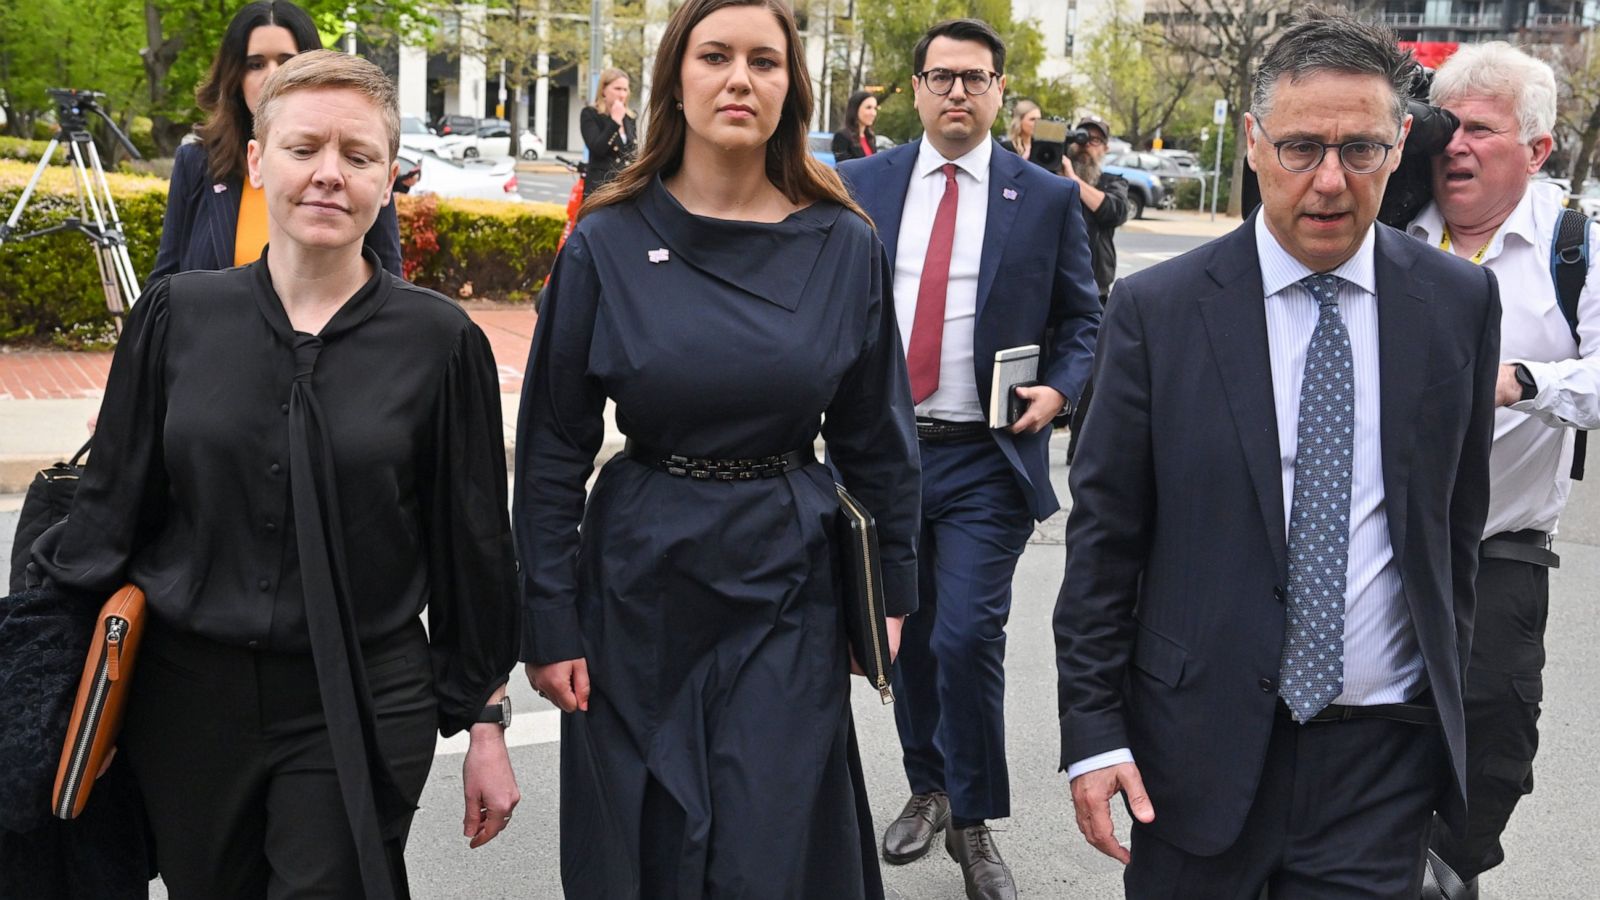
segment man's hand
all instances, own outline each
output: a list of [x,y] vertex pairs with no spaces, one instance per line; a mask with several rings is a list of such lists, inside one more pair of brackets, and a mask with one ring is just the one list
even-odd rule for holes
[[470,838],[469,848],[474,849],[487,843],[498,835],[509,823],[514,809],[520,801],[520,795],[510,763],[502,726],[492,723],[480,723],[471,727],[469,748],[463,766],[465,813],[463,827],[464,836]]
[[[891,664],[897,656],[901,640],[904,616],[892,616],[886,618],[886,637],[889,647],[889,657]],[[850,661],[850,669],[852,674],[865,676],[866,672],[855,655],[854,648],[848,650]]]
[[1496,385],[1496,407],[1506,407],[1521,400],[1522,386],[1516,379],[1516,364],[1501,364]]
[[1097,849],[1126,865],[1131,859],[1130,851],[1116,839],[1110,812],[1110,800],[1119,792],[1126,792],[1134,818],[1146,825],[1154,820],[1155,814],[1136,764],[1129,762],[1085,773],[1073,780],[1070,787],[1078,827],[1089,843]]
[[1066,406],[1066,400],[1061,393],[1046,385],[1036,385],[1031,387],[1020,386],[1015,389],[1018,396],[1026,399],[1029,403],[1024,413],[1009,429],[1014,435],[1026,432],[1037,432],[1047,428]]
[[564,712],[587,711],[591,688],[585,657],[542,665],[528,663],[525,668],[530,683],[540,695],[548,699]]

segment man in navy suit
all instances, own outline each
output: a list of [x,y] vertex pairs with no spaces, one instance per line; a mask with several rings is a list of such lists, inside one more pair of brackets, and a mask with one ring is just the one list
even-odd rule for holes
[[[1011,579],[1034,523],[1059,509],[1047,469],[1051,422],[1072,410],[1088,379],[1100,310],[1076,185],[1002,150],[989,134],[1004,97],[1005,46],[989,25],[968,18],[934,26],[915,47],[914,100],[926,132],[922,140],[840,166],[840,173],[875,222],[893,266],[895,303],[916,407],[922,464],[924,518],[919,547],[919,613],[907,619],[895,671],[896,715],[912,797],[884,835],[885,860],[901,864],[922,856],[947,824],[946,849],[961,865],[969,898],[1015,897],[1015,885],[985,822],[1010,813],[1003,716],[1005,627],[1011,604]],[[1015,390],[1027,408],[1009,428],[987,427],[995,352],[1030,344],[1042,347],[1037,384]]]
[[[1465,808],[1463,681],[1474,611],[1474,577],[1488,502],[1488,465],[1498,367],[1500,305],[1494,275],[1373,222],[1410,125],[1404,101],[1411,71],[1391,32],[1339,14],[1311,13],[1288,28],[1260,65],[1246,126],[1249,162],[1260,178],[1262,208],[1231,235],[1118,282],[1110,298],[1097,358],[1096,391],[1070,475],[1074,503],[1067,529],[1068,563],[1055,614],[1063,752],[1079,827],[1093,846],[1124,862],[1128,898],[1257,898],[1265,886],[1272,897],[1417,898],[1432,814],[1460,824]],[[1113,834],[1108,803],[1120,791],[1134,815],[1131,856]]]

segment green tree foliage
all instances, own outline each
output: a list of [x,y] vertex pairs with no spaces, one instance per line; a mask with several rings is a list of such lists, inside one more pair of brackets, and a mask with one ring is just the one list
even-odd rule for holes
[[[985,20],[1000,34],[1007,47],[1008,96],[1033,98],[1049,114],[1073,116],[1078,99],[1064,79],[1040,79],[1036,73],[1044,54],[1043,37],[1033,21],[1013,19],[1010,0],[858,0],[856,12],[871,59],[869,83],[884,87],[876,131],[903,142],[921,134],[922,128],[912,101],[913,49],[925,31],[935,23],[951,18],[970,17]],[[1002,133],[1006,124],[1002,115],[995,123],[995,134]]]
[[1081,70],[1088,76],[1093,103],[1105,115],[1119,135],[1137,147],[1147,146],[1158,133],[1164,133],[1196,83],[1198,62],[1193,55],[1173,53],[1166,45],[1160,24],[1143,22],[1118,3],[1095,29],[1081,61]]
[[6,117],[5,134],[25,138],[33,136],[35,123],[55,108],[46,88],[65,87],[100,90],[108,95],[103,102],[124,128],[131,119],[143,87],[144,74],[138,54],[144,32],[138,7],[123,0],[0,0],[0,105]]

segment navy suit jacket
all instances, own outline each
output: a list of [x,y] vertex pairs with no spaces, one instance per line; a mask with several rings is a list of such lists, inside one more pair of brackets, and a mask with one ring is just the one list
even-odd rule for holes
[[[1039,381],[1060,392],[1075,407],[1089,378],[1101,312],[1076,182],[1050,174],[995,145],[991,156],[988,207],[980,267],[974,334],[974,374],[986,417],[995,352],[1032,343],[1042,347]],[[921,141],[915,141],[875,155],[839,165],[839,174],[875,223],[892,268],[895,259],[903,208]],[[1060,508],[1048,474],[1050,428],[1034,434],[991,432],[1019,478],[1035,518],[1043,520]]]
[[[242,179],[215,182],[208,170],[208,157],[203,143],[193,142],[181,146],[175,155],[160,243],[155,264],[145,283],[150,284],[160,277],[185,271],[226,269],[234,266],[235,243],[241,199]],[[400,241],[395,206],[392,202],[383,208],[365,237],[364,244],[375,252],[384,269],[402,278]]]
[[[1262,280],[1252,220],[1219,240],[1117,282],[1108,304],[1095,373],[1096,390],[1069,477],[1074,503],[1066,528],[1067,566],[1055,613],[1063,766],[1119,747],[1131,748],[1156,812],[1152,834],[1192,854],[1215,855],[1235,843],[1259,784],[1274,718],[1286,615],[1286,522]],[[1499,357],[1500,301],[1493,273],[1421,244],[1386,226],[1374,225],[1380,380],[1380,459],[1390,541],[1456,779],[1440,810],[1459,829],[1464,814],[1465,744],[1462,690],[1474,611],[1474,580],[1489,494],[1488,468]]]

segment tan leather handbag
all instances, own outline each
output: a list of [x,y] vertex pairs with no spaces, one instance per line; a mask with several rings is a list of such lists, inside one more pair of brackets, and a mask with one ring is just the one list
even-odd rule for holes
[[52,812],[58,819],[74,819],[82,812],[96,777],[115,746],[129,694],[133,669],[145,622],[145,595],[130,583],[116,592],[103,606],[98,615],[62,751],[52,796]]

